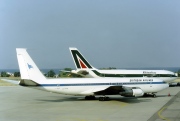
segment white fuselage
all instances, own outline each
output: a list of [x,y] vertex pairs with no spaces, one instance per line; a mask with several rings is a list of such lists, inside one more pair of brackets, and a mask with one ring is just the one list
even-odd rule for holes
[[136,87],[138,87],[142,89],[144,93],[154,93],[162,90],[168,87],[169,85],[166,83],[160,80],[152,78],[151,79],[149,78],[114,78],[113,79],[107,78],[97,78],[95,79],[91,78],[87,78],[85,82],[83,78],[78,78],[76,79],[50,79],[43,81],[44,82],[39,85],[41,86],[31,86],[34,88],[49,91],[63,94],[74,95],[95,95],[94,91],[95,92],[100,91],[109,87],[114,86]]
[[81,76],[86,77],[96,78],[107,77],[116,77],[120,78],[137,77],[144,77],[153,78],[151,77],[158,79],[162,79],[164,81],[169,83],[178,78],[176,74],[170,71],[164,70],[127,70],[123,69],[111,70],[99,70],[92,66],[85,58],[80,52],[77,48],[73,47],[70,47],[69,49],[76,67],[77,70],[72,70],[72,72],[79,74],[83,71],[86,71],[86,73],[82,73]]
[[37,89],[59,93],[63,94],[74,95],[108,95],[119,94],[123,96],[141,96],[145,93],[154,93],[162,90],[168,87],[169,85],[165,82],[162,80],[153,78],[143,77],[134,77],[128,78],[130,77],[122,78],[69,78],[49,79],[45,78],[27,52],[26,49],[22,48],[18,48],[16,49],[17,55],[17,57],[21,75],[21,79],[19,85],[24,86],[31,87]]
[[[175,75],[175,73],[170,71],[164,70],[99,70],[89,69],[85,69],[89,74],[85,76],[88,77],[92,77],[96,78],[103,77],[116,77],[120,78],[119,77],[123,78],[136,77],[142,77],[153,78],[160,79],[164,81],[169,83],[175,80],[176,78],[177,80],[177,75]],[[82,70],[81,68],[80,70]]]

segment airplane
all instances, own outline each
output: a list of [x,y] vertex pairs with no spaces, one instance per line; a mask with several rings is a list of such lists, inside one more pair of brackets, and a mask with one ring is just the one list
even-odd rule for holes
[[[121,70],[117,69],[109,70],[101,70],[97,69],[90,64],[80,52],[77,48],[70,47],[69,49],[76,67],[76,70],[72,70],[71,73],[80,74],[78,75],[83,75],[83,77],[95,78],[106,77],[117,77],[121,78],[134,77],[145,77],[161,79],[166,82],[170,83],[176,79],[177,79],[177,75],[173,72],[165,70],[127,70],[123,69]],[[84,76],[83,74],[84,72]]]
[[34,62],[30,56],[25,48],[16,48],[17,56],[18,63],[21,75],[21,81],[20,79],[19,85],[27,87],[46,91],[68,95],[78,95],[85,96],[85,99],[89,100],[91,99],[95,99],[95,95],[100,95],[99,100],[100,101],[105,101],[110,99],[105,95],[118,95],[130,97],[136,97],[141,96],[145,93],[149,93],[150,92],[154,94],[153,96],[156,97],[155,93],[162,90],[170,86],[165,82],[163,80],[151,78],[144,77],[128,78],[59,78],[49,79],[44,76]]

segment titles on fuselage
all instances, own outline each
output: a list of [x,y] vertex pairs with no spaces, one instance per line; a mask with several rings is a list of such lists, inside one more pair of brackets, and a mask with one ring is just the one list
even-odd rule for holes
[[143,71],[143,74],[156,74],[156,72],[150,71]]
[[135,82],[148,81],[153,81],[153,79],[130,79],[130,82]]

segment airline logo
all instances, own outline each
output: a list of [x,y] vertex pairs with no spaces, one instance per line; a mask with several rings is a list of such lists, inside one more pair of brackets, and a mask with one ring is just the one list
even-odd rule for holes
[[29,69],[33,68],[33,66],[27,63]]
[[87,62],[81,54],[76,50],[71,50],[72,55],[74,59],[76,66],[78,69],[84,69],[88,68],[92,69],[91,65]]
[[84,64],[82,60],[78,59],[78,60],[80,64],[81,68],[86,68],[88,67]]
[[150,71],[143,71],[143,74],[156,74],[156,72]]

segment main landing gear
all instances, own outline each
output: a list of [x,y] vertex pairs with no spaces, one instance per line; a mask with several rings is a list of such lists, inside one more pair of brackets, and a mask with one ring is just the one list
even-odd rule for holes
[[103,96],[101,97],[99,97],[99,101],[109,101],[109,97]]
[[152,97],[156,98],[156,94],[152,93]]
[[95,100],[95,96],[85,96],[85,100]]
[[[99,97],[99,101],[109,101],[109,97],[104,96],[100,96],[102,97]],[[95,100],[96,99],[95,96],[85,96],[85,100]]]
[[142,96],[145,97],[154,97],[155,99],[156,95],[157,94],[151,93],[146,93]]

